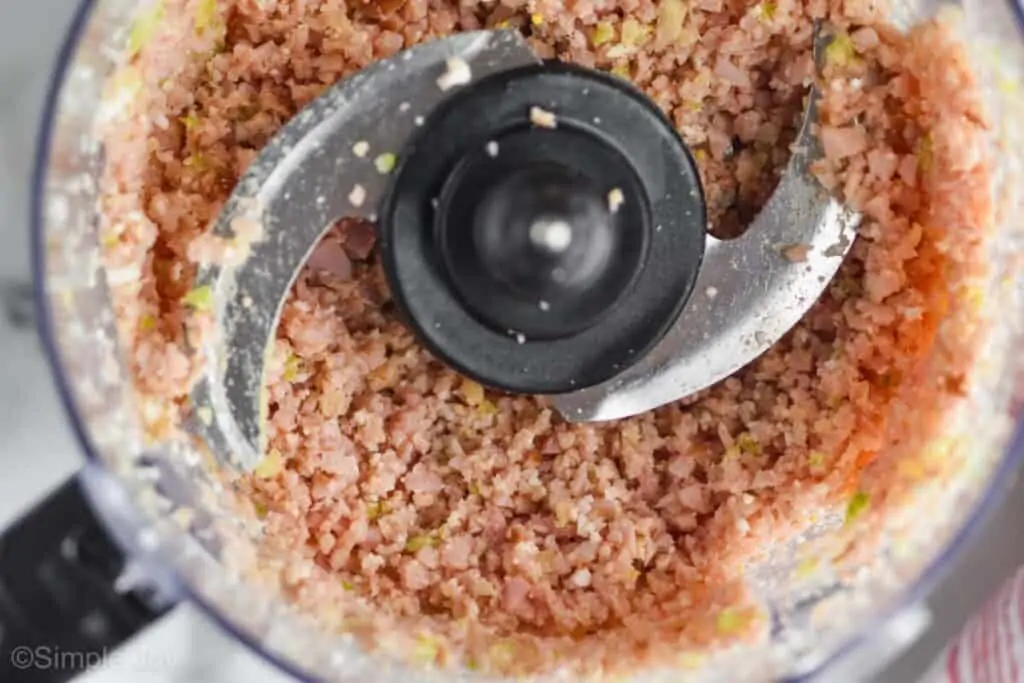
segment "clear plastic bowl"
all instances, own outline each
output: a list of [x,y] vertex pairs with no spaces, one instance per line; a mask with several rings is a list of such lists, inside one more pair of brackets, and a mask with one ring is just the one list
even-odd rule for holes
[[[104,81],[110,76],[138,3],[131,0],[83,0],[60,56],[43,121],[35,180],[32,223],[37,297],[43,338],[67,412],[87,459],[80,477],[92,504],[132,560],[132,574],[169,600],[192,599],[240,640],[296,676],[337,681],[448,680],[473,674],[419,672],[367,654],[344,636],[326,634],[289,609],[274,593],[246,583],[222,561],[227,547],[244,547],[247,529],[231,499],[194,449],[184,443],[144,444],[137,419],[138,409],[126,378],[98,256],[96,195],[102,150],[91,131]],[[1003,495],[1024,457],[1021,423],[1013,425],[1011,404],[1019,384],[1021,361],[1014,348],[1024,342],[1024,278],[1020,184],[1024,162],[1024,109],[1017,94],[1024,82],[1024,12],[1016,0],[972,0],[964,4],[967,31],[990,105],[997,114],[993,141],[1001,144],[999,189],[1009,201],[998,243],[990,256],[995,268],[989,303],[1005,313],[989,342],[986,367],[979,368],[965,410],[957,417],[965,426],[959,454],[965,463],[954,486],[921,492],[921,513],[890,522],[910,532],[910,538],[843,579],[812,585],[793,579],[794,548],[782,549],[753,576],[776,622],[769,642],[722,652],[685,680],[772,680],[837,677],[837,661],[870,661],[893,634],[885,629],[895,615],[922,600]],[[927,16],[945,3],[915,2],[900,6],[903,19]],[[645,680],[682,680],[680,671],[649,674]],[[187,521],[175,508],[193,509]]]

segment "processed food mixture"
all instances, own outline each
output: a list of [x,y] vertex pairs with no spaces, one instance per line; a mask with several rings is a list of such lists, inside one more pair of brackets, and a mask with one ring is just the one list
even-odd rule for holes
[[[427,663],[532,674],[563,665],[579,672],[631,672],[739,640],[765,637],[770,623],[744,585],[744,568],[776,540],[786,539],[829,510],[844,510],[850,519],[893,507],[914,478],[943,476],[934,458],[899,467],[935,434],[972,361],[971,326],[949,323],[970,314],[982,238],[991,222],[984,114],[964,51],[947,24],[935,20],[903,34],[886,24],[882,0],[382,0],[163,0],[141,15],[129,39],[130,61],[111,82],[110,97],[127,102],[105,134],[102,243],[146,424],[156,437],[173,430],[199,368],[196,340],[209,329],[210,292],[194,288],[195,265],[209,245],[202,237],[244,168],[283,123],[336,80],[417,42],[463,30],[509,26],[523,32],[540,54],[603,69],[633,81],[670,115],[699,163],[715,235],[739,233],[771,192],[790,153],[808,86],[818,78],[822,93],[819,133],[826,158],[814,168],[823,185],[865,214],[859,237],[838,276],[804,320],[769,352],[733,377],[676,404],[623,421],[568,425],[541,398],[496,394],[446,368],[422,349],[397,319],[374,249],[374,226],[343,219],[303,269],[284,311],[269,371],[269,453],[256,472],[237,481],[265,522],[259,571],[273,574],[291,600],[332,627],[355,632],[366,643]],[[835,35],[816,70],[812,52],[813,23],[821,19]]]

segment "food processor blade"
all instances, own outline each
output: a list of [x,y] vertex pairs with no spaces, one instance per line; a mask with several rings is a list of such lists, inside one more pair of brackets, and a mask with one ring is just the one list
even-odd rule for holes
[[709,237],[694,293],[673,327],[648,355],[613,379],[554,399],[554,406],[572,422],[613,420],[644,412],[689,395],[723,379],[763,354],[792,328],[812,306],[838,270],[855,237],[860,216],[837,201],[811,176],[810,167],[822,151],[814,130],[817,118],[817,89],[812,87],[790,161],[777,187],[747,230],[738,239],[720,240]]
[[[342,216],[374,220],[377,205],[386,188],[387,176],[374,167],[387,162],[422,121],[422,117],[448,94],[437,83],[448,71],[449,59],[468,66],[476,77],[540,61],[516,31],[481,31],[465,33],[423,44],[376,63],[336,85],[300,112],[262,151],[239,182],[212,229],[236,257],[228,262],[203,264],[197,276],[197,287],[209,287],[215,319],[215,333],[202,351],[208,356],[207,371],[193,390],[192,428],[220,452],[232,454],[243,468],[254,466],[262,452],[261,427],[267,404],[262,394],[265,362],[285,297],[302,265],[325,232]],[[252,237],[255,230],[260,235],[249,244],[242,235]],[[362,157],[362,146],[375,151]]]
[[[278,134],[245,173],[211,233],[224,241],[229,260],[202,265],[197,285],[210,288],[216,331],[204,350],[211,362],[194,392],[193,428],[220,452],[233,453],[241,467],[254,467],[263,449],[261,426],[268,407],[263,391],[264,369],[282,306],[299,269],[324,234],[341,218],[382,219],[381,240],[385,269],[407,321],[436,356],[483,383],[508,390],[553,395],[553,405],[570,421],[605,420],[629,416],[671,402],[720,380],[763,353],[797,323],[827,285],[853,241],[857,220],[810,177],[809,166],[820,153],[813,131],[816,94],[812,88],[791,161],[774,194],[746,232],[733,241],[704,236],[706,218],[696,166],[670,122],[639,93],[610,76],[556,65],[543,66],[518,33],[479,31],[430,42],[379,62],[334,87],[304,110]],[[616,299],[619,315],[638,327],[636,347],[615,356],[586,381],[574,382],[571,346],[556,346],[561,340],[529,338],[511,326],[449,354],[446,345],[465,336],[460,328],[444,342],[431,333],[451,317],[432,316],[430,298],[417,310],[407,303],[420,284],[401,281],[400,263],[410,261],[410,242],[398,243],[401,229],[419,236],[431,232],[428,223],[409,225],[410,209],[401,214],[403,200],[422,215],[444,214],[430,194],[405,199],[395,188],[409,164],[395,157],[410,139],[431,137],[418,128],[462,86],[487,81],[508,99],[523,90],[550,95],[553,104],[566,85],[537,85],[550,74],[576,84],[578,101],[613,102],[598,111],[614,119],[613,109],[634,107],[656,133],[623,153],[641,157],[636,195],[626,201],[634,220],[652,228],[638,248],[640,269],[662,269],[646,283],[627,282],[624,290],[644,300],[672,299],[651,312]],[[630,146],[608,131],[594,132],[600,118],[587,122],[569,120],[558,132],[583,132],[592,140],[605,140],[613,152]],[[631,234],[616,216],[623,199],[618,186],[609,189],[605,218],[617,219],[620,233]],[[529,106],[534,130],[560,127],[549,111]],[[521,146],[520,158],[555,142],[534,135],[539,144]],[[512,362],[499,374],[491,373],[491,357]],[[526,74],[525,84],[500,80],[499,74]],[[416,264],[441,260],[423,248]],[[444,196],[444,188],[425,183],[429,191]],[[494,356],[493,344],[504,344],[504,355]],[[550,379],[555,368],[562,384]],[[537,159],[522,161],[532,170]],[[477,363],[462,362],[474,353]]]

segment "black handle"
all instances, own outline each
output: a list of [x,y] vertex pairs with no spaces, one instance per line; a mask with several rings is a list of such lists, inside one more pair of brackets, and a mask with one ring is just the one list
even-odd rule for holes
[[7,683],[57,683],[69,680],[84,670],[105,663],[114,649],[170,609],[163,601],[124,580],[129,560],[108,534],[90,504],[80,479],[74,477],[63,484],[0,535],[0,681]]

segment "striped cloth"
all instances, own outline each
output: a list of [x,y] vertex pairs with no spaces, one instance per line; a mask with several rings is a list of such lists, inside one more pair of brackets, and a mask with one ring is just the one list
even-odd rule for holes
[[951,643],[921,683],[1024,683],[1024,567],[1000,589],[970,621],[956,640]]

